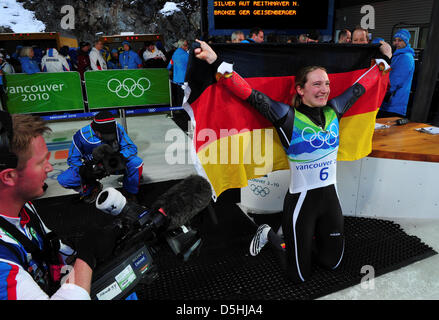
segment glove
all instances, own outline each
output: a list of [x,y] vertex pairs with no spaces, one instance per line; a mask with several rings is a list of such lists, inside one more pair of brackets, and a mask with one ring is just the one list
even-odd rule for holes
[[96,181],[96,177],[93,171],[93,167],[92,165],[84,164],[83,165],[79,167],[79,174],[81,178],[82,183],[86,185],[88,185],[92,184]]
[[88,264],[93,271],[97,264],[106,260],[112,255],[115,246],[116,240],[116,235],[114,229],[98,228],[99,227],[91,228],[91,227],[83,232],[83,236],[78,238],[76,241],[75,248],[77,252],[77,258],[80,258]]

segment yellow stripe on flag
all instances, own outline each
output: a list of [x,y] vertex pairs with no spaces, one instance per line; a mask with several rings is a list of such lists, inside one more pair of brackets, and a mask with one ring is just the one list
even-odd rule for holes
[[372,149],[372,139],[375,127],[376,113],[377,115],[378,110],[370,112],[346,117],[342,117],[340,123],[340,142],[337,161],[353,161],[364,157],[371,153]]
[[289,169],[287,158],[276,131],[273,127],[272,128],[257,129],[217,139],[198,151],[197,155],[200,162],[204,169],[206,174],[214,189],[217,197],[224,191],[230,188],[241,188],[248,185],[248,180],[263,176],[273,171]]

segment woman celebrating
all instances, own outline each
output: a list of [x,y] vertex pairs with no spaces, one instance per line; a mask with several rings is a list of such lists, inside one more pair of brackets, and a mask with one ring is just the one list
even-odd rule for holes
[[296,94],[293,99],[292,106],[273,100],[264,94],[251,88],[248,83],[233,70],[232,65],[219,61],[216,54],[211,47],[204,42],[197,40],[200,45],[194,52],[196,57],[218,67],[218,73],[222,75],[217,82],[239,98],[246,101],[272,123],[277,131],[289,161],[291,176],[289,189],[284,201],[282,220],[283,239],[279,236],[267,225],[260,225],[250,245],[250,253],[256,256],[268,241],[278,254],[282,267],[290,279],[295,282],[305,281],[311,273],[311,261],[314,254],[318,263],[327,268],[334,269],[338,267],[343,257],[344,243],[343,216],[335,185],[336,181],[336,164],[339,141],[339,120],[343,115],[380,77],[383,69],[388,69],[391,56],[391,46],[382,41],[380,49],[385,59],[375,59],[376,63],[349,88],[339,96],[329,101],[330,85],[328,74],[323,67],[311,66],[301,69],[295,77]]

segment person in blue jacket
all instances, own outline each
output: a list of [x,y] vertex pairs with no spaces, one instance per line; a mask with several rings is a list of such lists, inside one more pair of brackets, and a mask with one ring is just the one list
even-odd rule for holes
[[254,28],[252,28],[249,33],[249,37],[242,41],[240,42],[243,43],[263,43],[264,41],[264,34],[263,29],[256,27]]
[[173,82],[180,85],[184,83],[188,60],[189,58],[189,53],[187,52],[188,48],[188,44],[187,40],[178,40],[178,46],[177,50],[173,53],[172,57],[167,67],[168,71],[169,70],[173,69]]
[[411,36],[407,30],[401,29],[394,34],[393,43],[396,48],[391,61],[391,70],[389,75],[390,87],[387,97],[388,101],[384,102],[380,109],[380,113],[378,116],[384,117],[387,116],[401,116],[405,117],[407,112],[407,106],[410,94],[411,86],[415,67],[414,56],[414,51],[409,42]]
[[142,66],[142,61],[137,53],[132,50],[131,51],[131,46],[129,42],[127,41],[123,41],[122,43],[124,51],[119,55],[119,60],[122,69],[134,69],[141,68]]
[[110,60],[107,61],[107,65],[108,69],[121,69],[121,65],[119,61],[119,54],[118,50],[114,48],[114,49],[111,50],[111,56]]
[[37,61],[33,60],[34,55],[34,51],[32,47],[23,47],[21,50],[19,59],[21,64],[22,70],[23,73],[32,74],[36,73],[41,71],[38,65]]
[[96,115],[91,123],[76,132],[73,137],[67,161],[69,168],[58,176],[58,182],[65,188],[73,189],[79,192],[83,200],[87,202],[93,202],[102,188],[101,184],[88,185],[80,175],[80,169],[84,162],[93,160],[93,150],[97,147],[103,144],[109,145],[116,153],[120,153],[125,161],[126,167],[123,178],[123,187],[126,197],[131,200],[136,200],[143,169],[143,160],[137,156],[137,147],[132,141],[122,126],[117,122],[109,111],[101,111]]

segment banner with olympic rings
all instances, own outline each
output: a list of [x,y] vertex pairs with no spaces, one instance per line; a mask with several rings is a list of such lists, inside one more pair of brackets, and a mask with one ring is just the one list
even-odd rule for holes
[[156,68],[152,69],[109,70],[99,71],[88,71],[84,73],[86,91],[89,109],[112,108],[155,105],[169,105],[171,101],[169,76],[167,69],[161,68]]

